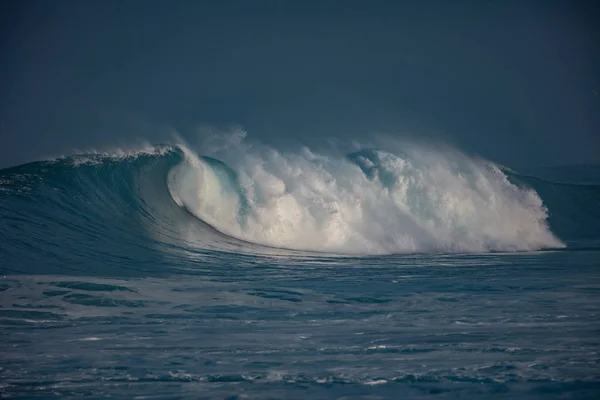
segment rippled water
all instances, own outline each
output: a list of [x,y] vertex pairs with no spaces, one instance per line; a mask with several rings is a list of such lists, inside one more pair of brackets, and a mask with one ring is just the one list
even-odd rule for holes
[[472,398],[595,398],[600,392],[599,320],[600,286],[597,251],[560,251],[527,254],[398,256],[341,259],[274,257],[230,258],[229,263],[205,263],[167,277],[125,279],[79,278],[60,276],[6,276],[2,281],[0,321],[2,364],[2,392],[9,396],[44,397],[115,396],[121,398],[270,398],[397,398],[401,397]]

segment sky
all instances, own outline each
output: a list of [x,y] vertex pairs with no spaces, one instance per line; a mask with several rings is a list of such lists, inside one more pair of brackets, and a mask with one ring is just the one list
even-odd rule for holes
[[0,3],[0,168],[82,149],[120,146],[141,138],[160,143],[173,129],[192,141],[202,125],[218,127],[242,126],[254,138],[269,144],[313,144],[328,138],[348,139],[365,138],[377,133],[430,140],[441,138],[461,149],[509,166],[531,166],[600,163],[600,17],[600,6],[593,1],[303,1],[174,1],[60,1],[6,0]]

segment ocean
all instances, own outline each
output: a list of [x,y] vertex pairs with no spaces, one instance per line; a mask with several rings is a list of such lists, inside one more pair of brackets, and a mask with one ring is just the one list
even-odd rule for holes
[[574,166],[518,171],[442,146],[404,145],[318,152],[306,148],[281,150],[242,141],[197,152],[186,145],[156,145],[125,151],[83,153],[0,169],[0,398],[306,399],[496,399],[600,399],[600,166]]

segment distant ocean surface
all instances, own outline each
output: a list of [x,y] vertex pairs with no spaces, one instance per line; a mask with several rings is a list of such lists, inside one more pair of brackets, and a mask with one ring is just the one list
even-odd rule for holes
[[240,141],[198,153],[183,145],[150,146],[130,151],[92,152],[0,169],[0,398],[18,398],[289,399],[489,399],[600,399],[600,165],[516,171],[446,148],[421,146],[359,147],[343,152],[318,153],[305,148],[290,152]]

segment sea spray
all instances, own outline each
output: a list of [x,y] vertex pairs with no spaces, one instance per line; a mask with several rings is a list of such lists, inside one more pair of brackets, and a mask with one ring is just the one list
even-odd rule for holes
[[[184,161],[172,170],[169,177],[170,192],[176,202],[221,232],[245,241],[280,248],[315,251],[367,254],[418,252],[465,252],[522,251],[564,247],[563,243],[551,233],[547,223],[547,209],[534,189],[513,184],[500,167],[488,161],[469,156],[454,149],[414,144],[405,145],[402,151],[392,152],[374,148],[363,149],[346,154],[321,154],[304,148],[296,152],[284,152],[262,144],[244,142],[243,136],[237,135],[236,139],[214,151],[226,164],[210,162],[183,145]],[[224,167],[236,173],[223,173]]]

